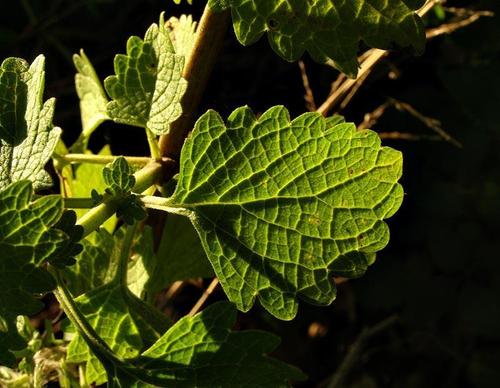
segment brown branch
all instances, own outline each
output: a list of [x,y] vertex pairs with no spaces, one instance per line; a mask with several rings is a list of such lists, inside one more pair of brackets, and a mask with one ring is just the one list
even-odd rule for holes
[[390,99],[390,100],[396,109],[407,112],[435,132],[442,138],[447,141],[459,148],[463,147],[461,143],[450,135],[443,129],[439,120],[426,116],[417,111],[416,109],[407,103],[402,102],[394,99]]
[[459,29],[466,27],[480,19],[482,17],[493,17],[495,13],[488,11],[476,11],[471,13],[467,13],[468,16],[464,19],[444,24],[432,29],[429,29],[426,33],[427,39],[431,39],[444,34],[450,34],[454,32]]
[[301,60],[299,60],[298,64],[301,72],[301,76],[303,84],[305,91],[304,100],[305,98],[306,108],[310,111],[316,111],[317,107],[316,106],[313,92],[310,86],[309,78],[307,74],[306,68],[304,62]]
[[[387,50],[371,49],[359,57],[358,61],[360,62],[360,69],[358,73],[358,77],[355,79],[349,79],[345,78],[316,111],[326,116],[331,109],[340,102],[345,95],[359,82],[363,81],[365,74],[369,73],[376,64],[389,53]],[[435,4],[442,2],[439,0],[430,0],[416,13],[420,16],[423,16],[431,10]]]
[[343,386],[343,383],[358,361],[364,348],[368,340],[393,326],[399,319],[397,315],[393,315],[374,326],[363,330],[350,348],[346,356],[336,371],[331,377],[327,386],[329,388],[339,388]]
[[188,316],[193,316],[200,311],[206,301],[216,288],[217,287],[219,283],[218,278],[214,278],[207,289],[204,292],[197,302],[193,307],[189,313]]
[[170,131],[167,135],[161,136],[159,142],[161,155],[176,158],[178,157],[186,136],[192,130],[195,120],[195,116],[204,91],[220,50],[221,49],[230,19],[229,11],[217,13],[213,12],[207,5],[201,18],[197,32],[197,37],[193,48],[185,65],[182,77],[188,81],[187,89],[181,103],[182,103],[183,112],[180,118],[171,125]]

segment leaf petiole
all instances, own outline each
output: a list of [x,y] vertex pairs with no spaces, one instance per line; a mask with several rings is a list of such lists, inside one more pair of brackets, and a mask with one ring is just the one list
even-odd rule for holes
[[[108,164],[113,162],[120,156],[102,155],[85,154],[77,153],[72,154],[60,155],[54,154],[54,158],[61,160],[61,161],[73,164],[79,164],[83,163],[94,164]],[[137,166],[141,167],[146,165],[152,161],[151,157],[124,156],[123,156],[129,165]],[[168,158],[162,158],[163,161],[168,161]]]

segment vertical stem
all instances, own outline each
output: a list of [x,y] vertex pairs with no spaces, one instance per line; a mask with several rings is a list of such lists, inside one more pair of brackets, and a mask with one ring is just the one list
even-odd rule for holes
[[127,227],[122,243],[120,251],[120,254],[117,271],[115,276],[119,283],[123,287],[127,287],[127,281],[128,263],[130,256],[130,252],[137,227],[137,222],[133,225]]
[[151,157],[156,160],[160,160],[161,158],[161,154],[159,148],[158,142],[156,136],[152,131],[147,128],[146,129],[147,139],[148,141]]
[[211,73],[224,40],[224,38],[230,19],[229,11],[217,13],[213,12],[207,5],[201,18],[197,32],[197,37],[193,48],[184,67],[183,76],[188,82],[188,86],[182,101],[183,113],[179,119],[172,124],[169,134],[160,137],[160,151],[162,156],[169,155],[175,158],[179,156],[185,137],[194,125],[196,112]]

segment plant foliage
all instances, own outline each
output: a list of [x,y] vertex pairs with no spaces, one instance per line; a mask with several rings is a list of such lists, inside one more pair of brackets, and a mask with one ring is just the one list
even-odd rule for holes
[[238,39],[243,45],[249,45],[260,39],[263,34],[267,33],[269,42],[274,51],[288,61],[298,60],[306,50],[318,62],[332,61],[335,67],[352,77],[356,77],[358,66],[357,56],[360,40],[369,46],[378,48],[409,47],[418,53],[423,52],[425,38],[422,21],[413,12],[426,2],[419,0],[355,0],[347,1],[327,0],[305,1],[281,0],[209,0],[209,6],[218,11],[231,9],[235,32]]

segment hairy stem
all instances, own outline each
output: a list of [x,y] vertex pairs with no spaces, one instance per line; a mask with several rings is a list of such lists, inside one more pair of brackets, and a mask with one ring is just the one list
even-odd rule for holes
[[[86,236],[95,230],[101,225],[117,211],[117,204],[115,199],[111,197],[104,200],[103,203],[93,208],[77,221],[84,229],[84,236]],[[148,165],[134,174],[136,181],[136,183],[132,190],[134,192],[141,193],[159,181],[163,173],[163,165],[157,162],[153,162]]]
[[[107,164],[111,163],[121,156],[83,154],[77,153],[79,154],[54,155],[54,159],[55,158],[68,163],[75,164],[87,163],[90,164]],[[123,156],[128,164],[141,167],[146,165],[152,161],[151,157]],[[168,162],[170,161],[169,157],[160,159],[164,162]]]
[[163,156],[170,156],[176,158],[180,153],[185,137],[194,125],[196,112],[221,47],[223,43],[224,38],[230,19],[229,11],[217,13],[213,12],[207,5],[201,18],[197,32],[197,37],[193,48],[184,67],[183,76],[188,82],[188,86],[182,101],[183,112],[181,117],[172,124],[169,134],[160,137],[160,151]]
[[120,362],[102,338],[94,330],[79,310],[70,292],[67,288],[61,276],[60,271],[53,267],[49,267],[49,270],[56,280],[57,282],[57,288],[54,293],[62,308],[70,320],[78,329],[78,330],[85,339],[87,343],[91,345],[94,352],[98,352],[100,355],[117,362]]
[[116,275],[115,275],[121,286],[127,288],[127,281],[128,263],[130,256],[130,252],[132,247],[133,241],[137,228],[137,222],[132,226],[127,227],[120,249],[120,253]]

